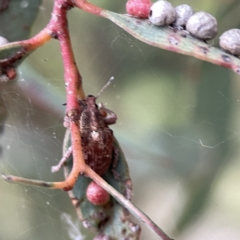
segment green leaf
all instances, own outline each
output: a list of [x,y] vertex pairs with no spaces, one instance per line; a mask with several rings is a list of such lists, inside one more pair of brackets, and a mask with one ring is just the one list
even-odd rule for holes
[[208,44],[201,40],[195,38],[191,36],[185,31],[181,30],[177,30],[170,27],[162,27],[156,26],[149,22],[149,20],[135,18],[128,15],[119,14],[105,10],[104,9],[101,13],[102,16],[110,20],[130,34],[141,41],[146,43],[152,46],[175,52],[180,53],[185,55],[189,55],[202,60],[224,67],[232,69],[236,73],[240,74],[240,59],[232,55],[227,53],[220,49],[212,46]]
[[27,1],[17,0],[10,0],[9,3],[8,7],[0,13],[0,21],[1,25],[0,32],[0,36],[5,37],[9,41],[11,42],[28,38],[31,28],[32,25],[38,13],[42,0]]
[[18,66],[30,53],[26,53],[24,47],[20,44],[22,43],[16,42],[18,43],[12,43],[1,46],[0,47],[0,81],[7,81],[16,77],[16,69]]
[[6,44],[8,45],[4,45],[0,47],[0,59],[5,59],[10,57],[11,56],[12,56],[18,52],[23,50],[24,48],[20,45],[22,44],[16,44],[12,45]]
[[[98,206],[94,205],[87,200],[86,195],[86,190],[89,184],[92,180],[89,178],[80,175],[72,191],[69,191],[69,195],[71,199],[84,226],[93,229],[98,232],[98,237],[102,239],[104,237],[114,240],[121,239],[138,240],[140,233],[140,227],[132,222],[129,218],[129,212],[123,207],[113,198],[104,206]],[[115,169],[120,177],[121,178],[117,180],[114,176],[110,168],[102,177],[112,186],[121,193],[128,198],[131,193],[131,182],[130,178],[127,164],[123,153],[116,139],[114,141],[114,146],[119,152],[117,165]],[[64,144],[63,155],[71,145],[70,133],[67,129],[64,141]],[[70,157],[66,163],[64,169],[65,177],[68,176],[72,168],[72,157]]]
[[[4,37],[10,42],[20,40],[27,39],[29,35],[31,27],[36,17],[40,7],[42,0],[27,1],[17,0],[7,2],[7,0],[0,4],[0,21],[1,25],[0,32],[0,36]],[[0,46],[0,80],[4,80],[3,81],[14,78],[16,73],[15,70],[14,69],[29,55],[25,53],[24,48],[20,42],[16,42]],[[11,72],[15,72],[13,75]]]

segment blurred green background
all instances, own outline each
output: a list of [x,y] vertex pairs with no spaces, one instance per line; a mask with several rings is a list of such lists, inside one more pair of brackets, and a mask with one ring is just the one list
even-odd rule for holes
[[[71,36],[78,66],[81,72],[86,93],[96,95],[111,76],[115,76],[115,80],[98,99],[118,115],[118,122],[112,128],[124,151],[129,165],[133,183],[133,202],[173,238],[178,240],[227,239],[240,240],[240,193],[238,185],[240,178],[240,129],[238,125],[240,114],[240,77],[229,70],[192,58],[152,47],[138,41],[109,21],[74,9],[68,13]],[[1,84],[1,100],[7,114],[1,141],[2,152],[0,166],[1,172],[37,179],[52,181],[63,180],[63,171],[55,174],[50,173],[51,166],[56,164],[61,157],[62,142],[64,134],[63,122],[65,95],[62,62],[58,42],[53,40],[32,54],[19,68],[19,80],[9,83]],[[49,190],[7,183],[0,179],[0,239],[9,240],[40,240],[45,239],[58,240],[81,239],[78,232],[71,232],[76,238],[69,236],[70,225],[60,217],[65,213],[70,214],[73,222],[84,235],[87,240],[92,239],[93,235],[81,228],[75,210],[66,193],[58,190]],[[190,1],[171,0],[174,6],[185,3],[189,4],[197,11],[207,11],[217,18],[219,25],[219,34],[228,29],[240,26],[239,12],[240,4],[238,0],[199,1]],[[31,37],[39,32],[47,23],[51,15],[52,1],[44,0],[32,28]],[[125,13],[125,1],[95,1],[94,4],[119,13]],[[142,225],[142,239],[160,239],[143,225]],[[218,37],[209,44],[218,46]]]

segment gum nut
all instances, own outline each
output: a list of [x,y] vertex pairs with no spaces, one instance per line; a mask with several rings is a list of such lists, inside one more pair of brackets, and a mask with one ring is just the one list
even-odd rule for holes
[[126,12],[130,15],[140,18],[147,19],[150,11],[150,8],[152,4],[151,0],[128,0],[126,4]]
[[151,7],[149,15],[149,20],[154,24],[160,26],[165,26],[169,25],[175,21],[176,17],[176,13],[175,9],[172,5],[172,4],[167,1],[161,0],[156,2],[151,6]]
[[0,46],[4,45],[8,43],[8,40],[5,38],[0,36]]
[[174,23],[175,26],[185,26],[188,20],[193,14],[194,13],[192,8],[190,8],[192,7],[186,4],[182,4],[184,5],[180,5],[175,8],[176,14],[176,21]]
[[110,196],[108,192],[101,187],[96,183],[93,180],[88,186],[86,192],[86,196],[89,202],[90,202],[95,205],[101,206],[106,204],[110,200]]
[[189,33],[198,38],[204,40],[209,40],[214,38],[217,34],[217,22],[215,18],[211,15],[205,12],[198,12],[194,14],[188,19],[186,26],[186,29]]
[[220,41],[219,43],[221,48],[228,52],[232,53],[234,55],[240,55],[240,29],[232,29],[225,32],[219,37]]

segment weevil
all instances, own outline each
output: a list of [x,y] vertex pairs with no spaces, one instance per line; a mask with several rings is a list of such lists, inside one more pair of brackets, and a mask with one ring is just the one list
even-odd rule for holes
[[[97,96],[89,95],[87,96],[86,100],[79,100],[80,110],[80,117],[79,121],[83,154],[84,159],[86,164],[91,167],[94,171],[100,175],[103,175],[109,168],[112,161],[113,156],[117,156],[117,150],[114,146],[114,137],[113,132],[108,126],[112,124],[116,123],[117,117],[115,113],[109,109],[105,108],[103,104],[99,104],[99,107],[96,103],[96,100],[107,86],[109,85],[114,78],[110,78],[108,82],[101,90]],[[58,165],[52,167],[52,172],[58,171],[63,165],[66,160],[72,153],[72,148],[70,145],[69,150],[65,151],[63,159],[59,163]],[[65,117],[64,122],[64,126],[67,127],[69,126],[69,121],[67,117]],[[115,173],[115,177],[117,177],[117,173],[113,170],[113,173]],[[115,162],[117,161],[117,157],[115,157]]]
[[84,159],[86,164],[90,166],[94,171],[100,175],[102,175],[107,171],[110,166],[114,152],[113,137],[113,131],[107,126],[116,122],[117,118],[116,114],[109,110],[104,108],[103,107],[99,109],[96,103],[96,99],[93,95],[89,95],[86,100],[80,101],[80,103],[83,109],[80,119],[80,127],[82,144],[83,152]]

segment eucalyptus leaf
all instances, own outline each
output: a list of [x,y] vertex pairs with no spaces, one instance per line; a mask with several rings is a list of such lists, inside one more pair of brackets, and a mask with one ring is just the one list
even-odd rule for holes
[[0,47],[0,60],[3,59],[9,58],[10,57],[14,55],[18,52],[22,51],[24,49],[21,45],[20,43],[18,44],[13,44],[15,45],[10,44],[4,45]]
[[[29,35],[32,25],[38,13],[42,0],[27,1],[19,0],[10,0],[8,1],[4,1],[4,8],[1,8],[0,15],[0,21],[1,25],[0,30],[0,36],[4,37],[10,42],[22,40],[27,39]],[[11,76],[8,71],[11,69],[15,71],[14,69],[29,55],[25,53],[24,48],[20,42],[16,42],[0,46],[0,79],[11,79],[15,77],[15,74]]]
[[3,36],[11,42],[21,40],[28,38],[31,28],[32,25],[37,15],[42,2],[42,0],[33,0],[35,1],[27,0],[10,0],[7,8],[0,12],[0,36]]
[[187,32],[183,30],[178,30],[171,27],[161,27],[153,25],[149,20],[136,18],[125,14],[118,14],[104,9],[101,13],[102,16],[110,20],[130,34],[141,41],[146,43],[149,45],[171,51],[183,54],[192,56],[199,59],[224,67],[232,69],[236,73],[240,74],[240,59],[237,57],[227,53],[220,49],[212,46],[205,42],[199,39],[193,37]]

